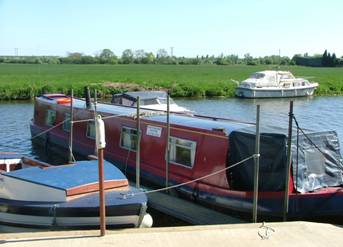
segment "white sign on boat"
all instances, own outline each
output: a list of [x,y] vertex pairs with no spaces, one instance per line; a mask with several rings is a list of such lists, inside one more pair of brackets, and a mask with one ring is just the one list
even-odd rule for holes
[[162,128],[161,127],[153,126],[148,125],[147,127],[147,131],[146,134],[150,136],[159,137],[161,137]]

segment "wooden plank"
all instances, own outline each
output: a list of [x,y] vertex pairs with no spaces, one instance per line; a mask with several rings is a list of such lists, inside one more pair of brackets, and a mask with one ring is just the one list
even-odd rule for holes
[[244,223],[244,221],[240,219],[206,208],[205,207],[190,201],[189,201],[159,192],[147,194],[148,198],[148,206],[166,214],[187,222],[196,225],[203,225],[226,224],[231,224]]

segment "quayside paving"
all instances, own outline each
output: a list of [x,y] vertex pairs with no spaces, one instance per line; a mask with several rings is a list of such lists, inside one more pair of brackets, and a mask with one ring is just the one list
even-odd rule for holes
[[75,247],[96,246],[119,246],[123,247],[128,246],[132,247],[137,246],[161,247],[172,246],[214,246],[218,247],[223,246],[252,246],[256,247],[261,246],[299,246],[303,247],[308,246],[322,246],[339,247],[343,246],[343,226],[329,224],[305,222],[297,221],[299,222],[273,223],[265,223],[262,228],[262,223],[250,224],[219,225],[203,226],[196,226],[161,228],[139,229],[131,229],[107,231],[106,237],[99,237],[99,231],[95,230],[89,231],[73,231],[51,232],[23,233],[0,234],[0,246],[13,246],[62,247],[71,246]]

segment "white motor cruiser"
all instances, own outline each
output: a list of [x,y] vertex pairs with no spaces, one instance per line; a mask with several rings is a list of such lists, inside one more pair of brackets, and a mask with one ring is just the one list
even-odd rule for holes
[[235,92],[238,97],[249,98],[260,98],[283,97],[289,97],[308,96],[313,95],[314,91],[318,86],[318,83],[312,83],[305,79],[301,78],[296,78],[288,71],[275,71],[267,70],[265,71],[257,72],[253,74],[247,79],[241,82],[237,88]]

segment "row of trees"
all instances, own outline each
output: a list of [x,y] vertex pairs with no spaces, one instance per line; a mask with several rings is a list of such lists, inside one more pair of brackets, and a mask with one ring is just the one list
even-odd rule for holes
[[199,56],[191,58],[187,57],[180,57],[170,56],[166,50],[162,49],[158,50],[156,54],[150,52],[146,52],[142,49],[133,51],[134,50],[128,49],[124,50],[121,57],[117,57],[110,49],[103,49],[98,55],[94,56],[85,55],[81,53],[77,52],[68,53],[67,57],[47,56],[14,56],[0,57],[0,63],[21,63],[44,64],[178,64],[185,65],[190,64],[194,65],[205,64],[228,65],[240,64],[255,65],[293,65],[316,66],[336,66],[343,65],[343,58],[337,59],[335,53],[331,55],[325,50],[323,55],[308,56],[308,54],[300,55],[296,55],[291,59],[286,56],[281,57],[276,55],[261,57],[252,57],[248,52],[242,59],[237,55],[226,55],[222,54],[218,56]]
[[293,57],[292,60],[298,65],[308,66],[321,67],[330,67],[343,66],[343,57],[339,58],[337,58],[335,53],[331,54],[325,50],[323,54],[315,54],[317,55],[310,56],[306,53],[303,55],[298,54]]

